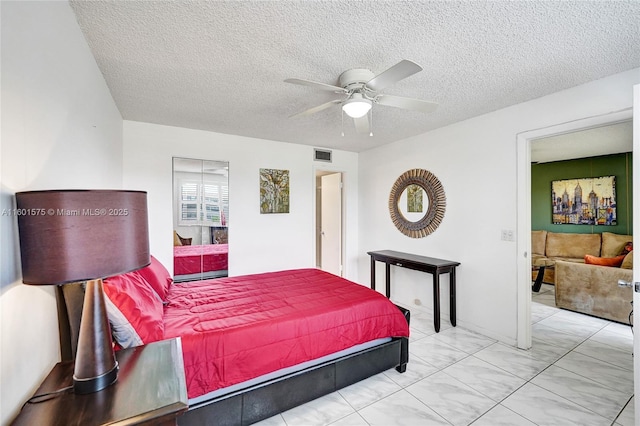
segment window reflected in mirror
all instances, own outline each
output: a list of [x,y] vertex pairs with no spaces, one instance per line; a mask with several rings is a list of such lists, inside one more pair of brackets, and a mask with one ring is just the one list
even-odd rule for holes
[[179,282],[228,276],[228,234],[229,210],[228,162],[196,159],[173,158],[173,209],[174,281]]

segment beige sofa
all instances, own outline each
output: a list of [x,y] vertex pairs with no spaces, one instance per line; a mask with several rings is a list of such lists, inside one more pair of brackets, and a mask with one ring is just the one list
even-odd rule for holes
[[[585,254],[606,258],[612,258],[620,255],[626,244],[632,240],[632,236],[604,232],[600,234],[580,234],[558,233],[543,231],[532,231],[532,265],[541,264],[553,264],[555,268],[546,268],[544,282],[554,283],[556,303],[558,307],[628,324],[628,318],[632,308],[631,302],[633,297],[632,290],[618,286],[618,280],[632,281],[632,266],[633,252],[626,255],[620,267],[604,266],[583,263]],[[538,273],[534,271],[534,276]]]

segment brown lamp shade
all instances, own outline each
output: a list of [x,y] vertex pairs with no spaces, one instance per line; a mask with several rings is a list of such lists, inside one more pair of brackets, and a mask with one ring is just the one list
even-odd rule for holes
[[150,264],[146,191],[96,190],[53,190],[42,191],[18,192],[16,196],[23,280],[24,284],[41,285],[61,284],[108,277],[141,268]]
[[23,280],[24,284],[47,285],[86,281],[85,295],[78,340],[73,379],[75,392],[81,394],[97,392],[116,382],[118,374],[118,366],[113,349],[101,279],[141,268],[150,264],[146,192],[110,190],[55,190],[20,192],[16,196]]

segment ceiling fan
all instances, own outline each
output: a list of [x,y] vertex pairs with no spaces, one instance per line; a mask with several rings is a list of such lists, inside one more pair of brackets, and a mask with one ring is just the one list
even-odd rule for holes
[[343,72],[339,77],[339,86],[301,79],[292,78],[283,80],[288,83],[314,87],[326,91],[331,91],[341,96],[339,98],[311,108],[291,116],[291,117],[305,116],[318,112],[336,105],[342,105],[342,110],[350,117],[354,119],[355,128],[358,133],[370,133],[369,112],[374,104],[389,106],[428,113],[433,112],[437,107],[437,103],[422,100],[391,95],[382,94],[381,91],[393,84],[422,70],[420,66],[410,60],[403,60],[377,75],[367,69],[353,69]]

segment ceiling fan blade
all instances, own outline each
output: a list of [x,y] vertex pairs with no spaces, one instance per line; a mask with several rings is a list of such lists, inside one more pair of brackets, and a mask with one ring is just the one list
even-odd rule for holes
[[360,134],[369,134],[370,130],[369,117],[368,113],[363,116],[358,118],[354,118],[354,121],[356,132]]
[[284,82],[300,85],[314,87],[323,90],[331,91],[339,93],[345,93],[349,92],[345,89],[340,87],[318,82],[308,80],[292,78],[284,80]]
[[411,61],[407,60],[403,60],[379,74],[367,82],[364,86],[376,92],[380,91],[389,86],[422,70],[422,67]]
[[411,110],[419,111],[425,113],[430,113],[436,110],[439,105],[436,103],[422,100],[391,95],[379,95],[375,98],[375,102],[381,105],[389,106]]
[[317,106],[316,106],[301,112],[295,114],[290,116],[289,118],[294,118],[294,117],[310,115],[328,108],[335,104],[338,104],[342,102],[342,100],[333,100]]

